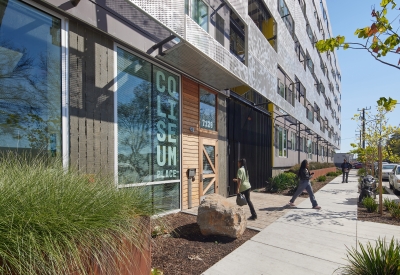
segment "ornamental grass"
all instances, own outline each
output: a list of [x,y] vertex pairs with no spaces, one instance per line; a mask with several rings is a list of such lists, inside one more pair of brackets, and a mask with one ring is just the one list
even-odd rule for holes
[[130,243],[141,250],[148,237],[143,234],[143,216],[153,215],[157,210],[153,209],[152,198],[154,194],[150,194],[142,189],[117,189],[111,178],[102,176],[87,177],[76,172],[63,169],[61,159],[21,156],[14,153],[5,153],[0,158],[0,274],[42,274],[91,274],[94,268],[100,269],[105,274],[118,274],[119,263],[128,260],[128,249],[120,249],[126,243]]

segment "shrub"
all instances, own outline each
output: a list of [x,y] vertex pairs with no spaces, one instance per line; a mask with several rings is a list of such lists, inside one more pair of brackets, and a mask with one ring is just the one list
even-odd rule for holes
[[364,176],[366,172],[366,169],[365,168],[361,168],[357,170],[357,175],[360,176]]
[[[334,167],[336,166],[332,163],[325,163],[313,162],[309,162],[309,170],[315,170],[332,167]],[[296,164],[287,171],[297,174],[295,175],[297,175],[300,168],[300,164]]]
[[336,270],[345,275],[362,275],[385,274],[399,275],[400,257],[400,246],[398,241],[395,241],[393,237],[389,245],[385,240],[378,239],[373,247],[369,241],[365,247],[360,242],[359,245],[360,249],[352,247],[351,249],[347,248],[347,258],[348,264]]
[[400,204],[394,204],[390,209],[389,207],[389,211],[392,217],[396,219],[400,219]]
[[121,247],[121,240],[125,240],[142,250],[145,236],[141,233],[144,229],[142,216],[148,216],[154,214],[151,194],[144,189],[130,188],[118,190],[113,182],[112,178],[96,176],[87,177],[72,171],[65,171],[59,158],[41,159],[37,157],[17,156],[12,153],[1,156],[0,167],[0,236],[0,274],[52,274],[69,274],[73,270],[75,274],[87,274],[90,266],[97,266],[106,273],[120,269],[118,262],[122,261],[127,262],[130,256]]
[[365,206],[368,212],[373,213],[371,212],[376,212],[378,207],[378,203],[376,203],[374,199],[370,197],[365,197],[367,198],[364,198],[362,202],[364,206]]
[[398,207],[398,204],[393,200],[391,200],[387,198],[385,198],[383,204],[388,211],[393,207]]
[[296,188],[297,184],[297,175],[293,173],[289,172],[287,173],[283,173],[276,176],[270,179],[271,185],[271,192],[276,192],[280,193],[281,192],[288,189],[292,189]]
[[322,182],[326,181],[326,176],[322,175],[324,176],[319,176],[317,179],[318,182]]
[[343,173],[336,171],[338,172],[329,172],[325,175],[331,177],[336,177],[342,174]]

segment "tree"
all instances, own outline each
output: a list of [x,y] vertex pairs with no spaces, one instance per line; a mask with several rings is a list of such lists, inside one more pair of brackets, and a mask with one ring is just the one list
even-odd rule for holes
[[365,41],[365,43],[351,42],[347,41],[345,37],[340,35],[336,37],[318,41],[316,44],[316,48],[321,52],[332,51],[336,48],[351,49],[359,49],[368,51],[376,60],[392,67],[400,69],[400,58],[397,64],[382,60],[381,57],[387,56],[387,54],[396,55],[400,55],[400,38],[398,32],[397,34],[399,28],[394,26],[393,23],[399,21],[396,21],[400,15],[398,15],[391,21],[387,18],[388,8],[392,10],[400,10],[400,9],[396,9],[396,4],[394,0],[381,0],[380,6],[381,10],[372,9],[371,15],[373,18],[373,23],[369,26],[357,29],[354,34]]
[[[377,101],[378,105],[375,114],[366,111],[365,132],[364,137],[367,145],[365,149],[359,145],[353,143],[350,145],[354,148],[350,152],[358,155],[359,161],[370,163],[376,162],[378,159],[378,148],[379,144],[383,145],[385,149],[382,152],[383,159],[388,160],[392,162],[396,162],[400,161],[400,156],[394,152],[390,142],[391,139],[395,133],[399,133],[400,129],[396,126],[389,125],[386,116],[388,113],[394,110],[397,101],[392,99],[381,98]],[[352,120],[363,122],[362,118],[359,114],[355,114]]]

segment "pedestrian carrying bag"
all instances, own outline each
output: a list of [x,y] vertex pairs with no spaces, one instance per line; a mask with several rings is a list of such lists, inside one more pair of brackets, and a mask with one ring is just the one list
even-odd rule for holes
[[247,201],[244,195],[242,194],[237,194],[237,196],[236,201],[237,205],[242,206],[247,205]]

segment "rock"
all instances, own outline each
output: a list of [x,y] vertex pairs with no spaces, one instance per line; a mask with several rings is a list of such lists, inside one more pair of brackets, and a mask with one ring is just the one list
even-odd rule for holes
[[212,195],[207,195],[198,208],[197,222],[200,228],[201,233],[205,236],[212,235],[218,235],[230,237],[235,239],[241,236],[245,230],[247,225],[245,214],[243,209],[220,195],[216,194],[210,194]]

